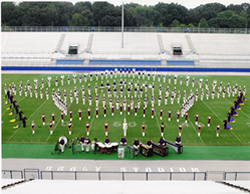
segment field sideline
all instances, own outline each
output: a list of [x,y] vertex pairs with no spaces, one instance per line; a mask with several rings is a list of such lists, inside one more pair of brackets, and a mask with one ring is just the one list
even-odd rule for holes
[[[250,87],[250,80],[249,76],[212,76],[190,75],[190,80],[188,88],[185,83],[186,76],[183,76],[183,83],[181,87],[179,81],[180,75],[178,77],[176,86],[173,82],[174,76],[171,76],[171,84],[168,83],[169,74],[164,84],[163,77],[158,83],[157,76],[154,82],[151,75],[149,82],[146,75],[144,81],[141,76],[139,80],[137,76],[134,79],[122,76],[117,78],[108,78],[110,85],[115,79],[118,85],[120,79],[135,82],[139,81],[140,85],[146,82],[150,84],[154,83],[155,87],[155,116],[152,120],[150,111],[151,105],[150,99],[152,95],[150,88],[147,93],[143,94],[143,98],[146,94],[149,100],[145,118],[142,117],[142,109],[138,110],[138,116],[134,117],[134,109],[129,116],[126,110],[121,116],[118,110],[115,110],[115,116],[111,117],[111,112],[109,108],[107,110],[107,117],[103,118],[103,110],[101,109],[102,101],[102,95],[98,90],[99,98],[99,118],[94,117],[95,100],[92,100],[91,113],[91,119],[87,119],[88,100],[86,100],[86,105],[82,105],[81,92],[81,88],[84,84],[86,94],[88,83],[90,83],[92,97],[95,98],[94,86],[96,82],[99,87],[101,80],[100,75],[97,82],[94,76],[92,82],[87,77],[87,83],[85,83],[83,78],[80,84],[77,76],[77,83],[73,85],[72,74],[68,74],[64,74],[64,85],[61,87],[60,74],[25,74],[2,74],[2,97],[4,96],[4,84],[10,85],[13,81],[19,89],[20,80],[25,85],[28,79],[34,89],[33,81],[36,77],[38,80],[38,89],[40,89],[42,77],[45,81],[45,89],[47,87],[47,77],[51,75],[52,81],[49,90],[50,94],[50,98],[47,102],[45,95],[45,90],[43,99],[38,98],[32,97],[24,97],[24,92],[20,98],[18,91],[15,99],[27,118],[27,127],[22,129],[22,125],[17,129],[13,129],[19,122],[18,118],[15,123],[10,123],[9,120],[13,119],[15,115],[9,116],[10,110],[5,109],[9,106],[3,103],[6,101],[2,99],[2,143],[20,144],[54,144],[60,136],[66,136],[70,140],[75,137],[86,136],[85,125],[87,120],[90,124],[90,139],[96,138],[100,141],[104,141],[105,137],[104,130],[104,122],[108,120],[109,126],[109,137],[112,142],[119,142],[123,132],[121,125],[125,116],[129,126],[127,134],[127,138],[128,144],[132,144],[133,140],[137,137],[141,142],[145,143],[149,137],[154,142],[158,142],[160,135],[160,123],[164,122],[165,126],[164,138],[173,142],[178,134],[178,127],[179,123],[176,122],[176,111],[180,110],[181,104],[177,104],[176,98],[173,105],[170,104],[170,100],[168,98],[168,104],[164,106],[164,97],[168,85],[171,92],[175,86],[177,91],[180,90],[182,96],[184,90],[186,90],[188,95],[191,88],[194,93],[197,88],[200,95],[200,90],[198,86],[199,79],[203,78],[203,87],[205,90],[205,79],[209,80],[210,93],[211,91],[212,80],[217,80],[217,85],[216,90],[221,81],[225,87],[229,81],[231,86],[237,85],[242,87],[245,85],[247,89]],[[250,145],[249,135],[250,137],[250,108],[249,101],[246,101],[244,106],[241,106],[242,110],[237,110],[239,116],[234,118],[236,123],[230,124],[234,130],[230,131],[221,129],[220,133],[220,137],[216,138],[216,124],[219,123],[223,129],[222,121],[227,117],[227,113],[232,105],[236,97],[222,98],[222,94],[218,100],[215,93],[215,99],[211,101],[211,94],[208,101],[205,97],[203,101],[198,100],[189,111],[189,119],[187,125],[184,124],[182,135],[182,141],[183,145],[191,145],[195,146],[204,145],[212,145],[216,146],[227,145]],[[75,101],[71,104],[68,96],[67,101],[68,106],[73,112],[73,122],[72,135],[69,136],[66,123],[69,119],[69,115],[65,116],[65,123],[62,124],[60,118],[60,112],[53,103],[51,96],[51,89],[55,89],[60,88],[62,95],[65,88],[69,97],[69,91],[74,89],[75,85],[79,93],[79,104],[77,105]],[[53,135],[49,134],[48,122],[50,121],[50,115],[54,111],[56,115],[56,121],[53,130]],[[201,132],[201,137],[197,137],[197,126],[195,125],[194,116],[197,112],[200,116],[199,122],[204,126]],[[157,106],[158,90],[161,84],[163,89],[162,95],[161,106]],[[146,136],[142,138],[140,126],[143,121],[147,125]],[[31,121],[34,121],[36,125],[36,131],[33,136],[30,128]],[[81,122],[78,119],[77,111],[80,107],[83,110]],[[43,112],[46,116],[46,126],[42,126],[41,115]],[[172,112],[172,117],[171,121],[167,121],[167,112],[170,108]],[[206,126],[208,115],[212,116],[211,127]],[[159,118],[159,111],[162,107],[164,111],[162,121]],[[55,87],[54,78],[58,78],[58,87]],[[195,87],[190,86],[193,78],[195,79]],[[67,80],[68,75],[72,78],[69,86]],[[103,83],[106,86],[107,80],[104,76]],[[184,118],[180,118],[180,123],[184,123]],[[248,93],[246,93],[246,99],[250,99]],[[107,92],[104,90],[105,95],[107,98]],[[108,105],[108,99],[106,99],[106,105]],[[141,100],[141,107],[143,103]]]

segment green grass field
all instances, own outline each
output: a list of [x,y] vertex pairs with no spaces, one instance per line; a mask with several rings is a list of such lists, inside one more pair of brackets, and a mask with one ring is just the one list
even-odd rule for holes
[[[250,88],[250,76],[204,76],[198,75],[190,77],[189,87],[186,87],[185,82],[186,76],[183,76],[183,83],[180,87],[179,80],[179,76],[176,86],[173,81],[174,76],[171,77],[171,84],[168,83],[168,78],[164,84],[162,78],[159,83],[157,79],[154,81],[155,89],[155,97],[158,98],[158,89],[161,83],[163,90],[161,107],[157,106],[157,99],[155,102],[155,118],[151,120],[151,104],[150,100],[151,96],[151,89],[148,89],[147,95],[149,98],[148,107],[145,118],[142,117],[142,109],[138,110],[138,116],[134,116],[134,109],[129,116],[124,111],[122,115],[115,108],[115,116],[111,116],[111,111],[108,107],[106,119],[103,117],[102,104],[102,95],[99,89],[99,118],[95,118],[95,100],[92,101],[91,112],[91,120],[87,118],[88,99],[85,105],[82,104],[81,93],[81,88],[83,84],[85,88],[86,99],[88,97],[87,90],[88,82],[92,88],[91,92],[93,99],[95,97],[94,86],[96,82],[99,86],[101,82],[101,77],[97,82],[94,75],[92,83],[88,78],[86,84],[83,78],[80,84],[77,76],[77,83],[73,85],[72,75],[70,75],[71,81],[69,86],[67,80],[68,75],[64,75],[64,85],[61,87],[60,75],[50,74],[42,74],[38,75],[30,74],[25,75],[21,74],[2,74],[2,144],[55,144],[60,136],[67,136],[71,144],[71,139],[77,137],[86,136],[85,125],[88,120],[90,124],[90,140],[96,138],[102,142],[105,140],[104,127],[104,122],[108,120],[109,126],[109,137],[111,142],[118,142],[123,135],[122,124],[124,117],[127,119],[128,125],[127,138],[128,144],[132,144],[136,137],[145,144],[149,137],[153,142],[158,142],[160,135],[160,123],[164,122],[165,126],[164,138],[173,142],[178,134],[178,127],[179,123],[176,122],[176,111],[180,110],[181,104],[177,104],[176,98],[173,105],[170,104],[170,99],[168,99],[168,105],[164,106],[164,97],[168,85],[171,92],[175,86],[178,92],[179,89],[182,95],[185,89],[188,95],[191,88],[194,92],[198,88],[198,80],[203,77],[203,83],[202,87],[205,88],[205,80],[208,79],[209,83],[210,93],[212,89],[212,81],[217,79],[217,85],[216,90],[221,81],[225,87],[229,81],[231,86],[237,85],[241,86],[245,85],[247,89]],[[188,125],[184,125],[182,133],[182,141],[183,145],[199,146],[204,145],[218,146],[233,145],[241,146],[246,145],[250,145],[250,108],[249,101],[246,101],[244,106],[241,106],[241,110],[236,110],[239,116],[234,118],[236,122],[232,124],[233,130],[231,131],[223,129],[223,120],[227,117],[227,113],[232,105],[236,97],[222,98],[222,94],[218,100],[216,95],[213,101],[210,94],[209,100],[204,99],[203,101],[198,100],[189,111],[189,116]],[[15,123],[8,122],[15,117],[15,114],[9,117],[10,110],[5,110],[9,105],[5,105],[4,92],[4,84],[10,85],[13,81],[17,87],[17,95],[14,97],[27,118],[27,127],[23,129],[22,125],[17,129],[13,129],[19,122],[18,117]],[[60,110],[56,108],[51,97],[51,91],[53,87],[57,91],[54,81],[56,75],[58,78],[58,86],[62,94],[65,88],[68,94],[67,105],[73,112],[73,122],[72,135],[69,137],[67,126],[69,119],[69,115],[65,116],[65,120],[64,124],[61,123],[60,114]],[[45,81],[45,89],[47,86],[47,77],[52,76],[51,86],[49,89],[50,95],[50,99],[46,100],[44,88],[44,95],[43,99],[35,98],[34,93],[32,98],[28,97],[24,97],[24,91],[20,98],[18,91],[20,80],[25,85],[28,79],[34,89],[33,79],[38,78],[38,92],[40,89],[42,77]],[[131,79],[134,84],[138,80],[141,86],[146,80],[148,84],[153,83],[152,76],[148,82],[147,77],[138,79],[137,75],[133,80],[132,77],[119,77],[117,78],[108,78],[110,85],[115,79],[118,84],[121,79],[129,82]],[[79,93],[79,104],[69,102],[69,91],[74,89],[75,85]],[[200,116],[199,121],[203,126],[200,137],[197,136],[197,127],[195,124],[194,116],[197,112]],[[48,125],[52,111],[56,114],[56,121],[53,127],[53,135],[50,135]],[[147,125],[146,136],[142,138],[141,127],[142,121]],[[217,123],[221,124],[220,136],[216,138],[216,128]],[[172,112],[172,121],[167,121],[167,112],[170,108]],[[79,121],[77,112],[80,107],[83,111],[81,121]],[[212,117],[211,126],[207,128],[207,118],[208,114]],[[31,131],[31,123],[33,120],[36,124],[34,136]],[[43,127],[41,117],[43,112],[46,116],[46,125]],[[160,108],[164,110],[162,121],[159,118],[159,112]],[[195,87],[192,89],[191,82],[195,77]],[[106,89],[105,91],[106,97],[106,105],[109,106]],[[104,76],[103,82],[106,86],[107,80]],[[180,123],[184,123],[184,118],[180,118]],[[246,99],[249,99],[249,93],[246,93]]]

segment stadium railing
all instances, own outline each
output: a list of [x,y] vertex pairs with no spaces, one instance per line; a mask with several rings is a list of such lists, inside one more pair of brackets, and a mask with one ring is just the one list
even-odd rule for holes
[[[121,27],[99,26],[2,26],[1,29],[2,32],[121,32]],[[150,32],[177,33],[216,33],[237,34],[248,34],[250,33],[250,29],[248,28],[195,28],[173,27],[124,27],[124,32]]]
[[16,179],[14,178],[28,179],[32,178],[33,179],[56,180],[100,180],[98,181],[105,180],[119,180],[123,181],[130,180],[140,180],[144,181],[157,180],[163,180],[174,181],[178,180],[191,181],[203,181],[210,180],[214,181],[239,180],[250,180],[250,172],[232,172],[216,171],[210,172],[212,171],[202,172],[117,172],[85,171],[39,171],[39,169],[25,169],[23,170],[2,170],[2,178]]

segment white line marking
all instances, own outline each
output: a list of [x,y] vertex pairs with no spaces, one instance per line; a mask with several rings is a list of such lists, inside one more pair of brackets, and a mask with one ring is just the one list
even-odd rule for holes
[[231,131],[234,136],[242,143],[243,143],[233,131]]
[[92,124],[95,118],[95,115],[93,113],[93,117],[91,121],[89,129],[89,134],[90,132],[90,130],[92,126]]
[[[197,132],[192,122],[188,119],[191,124],[193,128],[196,133],[197,134]],[[204,142],[201,137],[200,135],[199,137],[202,143],[204,143]],[[198,136],[199,135],[197,135],[197,136]]]
[[[60,122],[60,118],[53,129],[53,133],[54,132],[57,126]],[[48,140],[51,136],[51,133],[46,140],[47,142]]]
[[235,104],[234,103],[230,101],[226,98],[224,99],[231,104]]
[[[223,119],[220,119],[216,113],[204,102],[203,102],[216,116],[218,118],[221,120]],[[242,142],[236,134],[231,131],[236,138],[242,143]]]
[[202,101],[213,113],[219,120],[223,121],[224,120],[220,118],[208,105],[203,101]]
[[47,100],[43,102],[45,103],[43,103],[37,108],[35,112],[32,112],[34,113],[30,116],[29,117],[27,120],[27,121],[31,118],[32,118],[33,115],[44,105],[47,101]]
[[[158,126],[158,128],[161,134],[161,130],[158,118],[156,113],[155,112],[154,116],[156,119]],[[150,96],[149,89],[147,92],[149,96],[150,100],[151,98],[151,94]]]
[[14,132],[16,133],[14,133],[10,136],[8,140],[9,140],[22,128],[20,127]]

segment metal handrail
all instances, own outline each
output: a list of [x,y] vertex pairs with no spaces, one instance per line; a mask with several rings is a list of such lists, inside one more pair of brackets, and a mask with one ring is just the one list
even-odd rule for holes
[[[27,168],[22,171],[23,170],[2,170],[2,173],[10,173],[10,178],[13,179],[13,173],[16,172],[20,173],[20,177],[21,179],[25,179],[27,178],[26,173],[28,173],[33,172],[38,174],[37,178],[40,179],[44,179],[44,175],[46,174],[50,174],[50,180],[54,180],[55,173],[56,174],[73,174],[74,176],[74,180],[78,180],[78,175],[81,174],[96,174],[96,180],[100,180],[99,181],[103,180],[103,175],[106,174],[111,174],[116,175],[114,174],[118,174],[122,175],[120,180],[124,181],[128,179],[126,179],[126,175],[130,174],[137,175],[145,175],[145,181],[149,181],[151,175],[168,175],[168,180],[172,181],[173,180],[177,180],[172,177],[175,175],[193,175],[192,181],[193,180],[194,181],[198,180],[196,175],[203,175],[202,180],[206,181],[208,176],[208,174],[214,173],[219,174],[217,173],[222,173],[223,177],[222,180],[227,180],[230,174],[234,175],[234,179],[235,181],[239,179],[239,174],[245,174],[249,175],[248,179],[246,180],[250,180],[250,172],[230,172],[218,171],[210,172],[212,171],[202,172],[129,172],[123,171],[119,172],[105,171],[41,171],[38,169],[27,169]],[[189,176],[184,179],[185,180],[190,180]]]
[[[1,31],[4,32],[121,32],[121,27],[99,26],[1,26]],[[250,28],[200,28],[196,27],[192,28],[180,27],[124,27],[124,32],[143,32],[176,33],[216,33],[237,34],[250,34]]]

